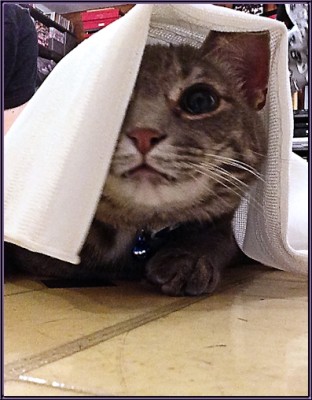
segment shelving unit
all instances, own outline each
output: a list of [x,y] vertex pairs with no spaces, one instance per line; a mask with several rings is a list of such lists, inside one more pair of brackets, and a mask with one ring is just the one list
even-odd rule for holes
[[[78,41],[80,42],[84,40],[86,36],[86,33],[83,27],[83,24],[81,16],[81,11],[77,12],[75,12],[63,14],[64,17],[68,19],[73,23],[74,27],[74,33]],[[134,4],[127,4],[127,3],[114,6],[113,6],[108,3],[107,5],[103,5],[103,3],[99,3],[99,7],[94,7],[94,9],[99,8],[112,8],[112,7],[119,10],[120,17],[121,16],[123,16],[130,10],[134,7]]]
[[38,44],[39,52],[39,56],[43,58],[50,59],[56,62],[56,63],[60,61],[63,57],[62,55],[55,52],[51,50],[40,44]]
[[[44,13],[28,4],[24,3],[20,3],[21,6],[28,9],[31,15],[35,20],[40,22],[49,28],[55,28],[62,33],[66,33],[74,38],[75,38],[75,35],[67,29],[58,23],[54,21],[44,14]],[[58,53],[46,47],[41,44],[38,44],[39,52],[39,56],[43,58],[49,59],[55,61],[56,63],[60,61],[64,56],[64,55]]]
[[308,161],[308,147],[309,123],[309,119],[308,110],[295,110],[294,113],[294,136],[292,144],[293,150],[294,152],[302,157]]
[[53,27],[60,31],[61,32],[67,32],[72,35],[74,34],[68,30],[61,25],[54,21],[48,17],[42,12],[28,4],[22,3],[20,5],[25,8],[29,9],[31,16],[36,20],[42,23],[48,27]]

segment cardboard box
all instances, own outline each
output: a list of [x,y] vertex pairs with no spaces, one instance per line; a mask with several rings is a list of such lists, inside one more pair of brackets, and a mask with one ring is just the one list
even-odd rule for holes
[[76,47],[78,43],[75,37],[71,34],[67,32],[65,34],[65,55],[71,51],[72,49]]
[[105,27],[120,18],[118,17],[119,18],[113,17],[115,18],[107,18],[98,20],[84,21],[83,23],[83,27],[84,31],[92,31],[101,29]]
[[50,27],[49,30],[49,38],[54,39],[62,43],[63,45],[65,42],[65,34],[56,29],[57,28]]
[[65,45],[60,42],[54,39],[50,39],[52,38],[48,39],[48,49],[62,56],[66,55],[65,54]]
[[115,8],[103,8],[105,9],[101,9],[89,10],[81,13],[81,18],[83,22],[88,21],[97,20],[101,20],[107,18],[113,18],[118,19],[119,15],[119,10]]

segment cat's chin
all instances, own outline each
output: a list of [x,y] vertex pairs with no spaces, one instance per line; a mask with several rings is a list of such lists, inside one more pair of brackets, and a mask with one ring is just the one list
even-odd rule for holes
[[107,179],[96,214],[98,220],[111,224],[117,228],[124,227],[134,229],[140,229],[143,227],[149,227],[153,229],[160,229],[165,226],[169,226],[193,220],[202,221],[210,221],[217,217],[224,214],[230,214],[239,203],[237,201],[225,202],[219,200],[211,189],[207,189],[207,181],[200,179],[196,181],[185,181],[173,184],[166,184],[154,185],[147,181],[138,183],[132,180],[127,180],[110,174]]
[[132,181],[138,185],[142,184],[145,185],[149,185],[158,186],[163,184],[167,184],[169,182],[175,182],[174,178],[164,173],[158,171],[148,165],[141,165],[135,168],[122,175],[121,179],[122,178],[128,181]]
[[198,181],[185,181],[179,183],[167,180],[159,175],[154,175],[150,176],[150,172],[146,170],[146,175],[142,174],[136,179],[127,179],[110,175],[107,179],[105,187],[104,194],[114,201],[117,204],[124,207],[135,208],[139,207],[143,210],[148,212],[150,210],[154,212],[172,209],[176,210],[180,209],[182,210],[191,206],[206,194],[207,185],[200,185]]

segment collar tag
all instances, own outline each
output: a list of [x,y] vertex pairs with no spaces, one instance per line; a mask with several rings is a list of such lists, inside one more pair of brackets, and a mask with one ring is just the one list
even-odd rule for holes
[[145,260],[151,256],[153,252],[159,248],[166,240],[171,232],[179,228],[181,224],[177,224],[172,227],[168,227],[164,228],[159,231],[151,233],[146,231],[143,229],[137,237],[134,245],[132,249],[132,254],[136,259],[141,260]]
[[141,232],[136,239],[135,245],[132,249],[132,255],[136,258],[140,260],[144,260],[145,259],[149,256],[151,251],[151,247],[149,244],[149,242],[151,238],[152,237],[143,230]]

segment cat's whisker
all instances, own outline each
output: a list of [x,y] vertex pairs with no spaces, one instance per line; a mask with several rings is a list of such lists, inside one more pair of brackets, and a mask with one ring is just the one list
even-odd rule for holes
[[[254,197],[255,196],[251,196],[250,192],[248,190],[250,187],[242,182],[239,183],[246,185],[246,190],[244,190],[239,186],[230,181],[234,178],[233,176],[229,176],[230,179],[227,179],[217,173],[215,174],[218,175],[219,178],[224,180],[235,186],[241,193],[241,195],[240,193],[241,198],[246,198],[248,203],[250,206],[254,206],[262,215],[263,213],[263,205],[258,202]],[[246,194],[249,194],[249,198],[246,197]],[[220,172],[222,171],[217,171]]]
[[[229,158],[223,158],[224,161],[226,161],[225,164],[232,165],[247,171],[248,172],[253,173],[256,177],[261,178],[261,176],[259,172],[255,169],[249,165],[241,161]],[[221,156],[220,159],[222,159]]]
[[[213,180],[226,188],[233,192],[236,196],[241,197],[241,194],[237,192],[232,188],[228,186],[225,182],[231,183],[229,180],[221,176],[212,170],[210,169],[204,169],[200,167],[202,166],[195,164],[193,164],[193,166],[194,170],[200,174],[212,179]],[[219,179],[218,178],[224,179],[223,180],[223,181]]]
[[[265,154],[260,153],[250,149],[248,149],[248,152],[254,154],[258,157],[260,157],[264,159],[268,158],[267,157],[267,155]],[[242,152],[236,152],[235,150],[235,154],[240,155],[246,155]]]
[[[209,191],[207,192],[211,193],[214,197],[215,196],[217,195],[218,199],[219,200],[223,202],[226,206],[232,206],[232,204],[223,197],[218,194],[215,193],[215,191],[208,187],[205,188]],[[199,181],[199,177],[197,175],[191,174],[190,175],[195,181]],[[197,171],[198,173],[202,175],[201,171]],[[194,169],[191,170],[194,172]]]
[[227,170],[217,165],[213,165],[212,168],[213,166],[212,170],[216,170],[219,173],[223,175],[229,179],[229,181],[233,180],[237,182],[238,184],[237,188],[242,186],[246,188],[247,190],[249,187],[250,186],[235,176],[231,175]]
[[[249,205],[255,207],[257,211],[263,215],[263,207],[254,197],[249,194],[248,199],[246,196],[247,191],[243,190],[239,185],[231,181],[231,179],[236,178],[242,184],[248,188],[249,186],[237,178],[227,174],[227,177],[221,175],[217,172],[224,172],[222,171],[217,171],[210,168],[200,169],[204,167],[194,164],[193,166],[195,170],[199,173],[208,177],[230,190],[234,194],[241,198],[245,198]],[[224,182],[227,182],[235,187],[239,192],[230,187]],[[217,196],[220,198],[222,196]]]
[[[241,199],[246,199],[246,200],[249,205],[249,206],[254,207],[257,211],[263,215],[263,206],[252,196],[251,196],[250,192],[246,192],[237,186],[235,184],[235,187],[242,193],[237,193],[235,190],[231,189],[228,185],[224,184],[223,186],[227,188],[232,192],[237,194]],[[233,183],[216,173],[215,175],[222,180],[222,179],[229,183],[234,184]],[[215,176],[214,179],[210,174],[214,172],[210,171],[208,172],[210,172],[209,177],[210,177],[215,180],[216,180]],[[217,181],[221,184],[223,183],[219,181]],[[247,198],[247,194],[249,195]]]
[[[241,161],[230,158],[212,154],[206,154],[207,158],[213,158],[221,160],[223,164],[232,166],[245,171],[249,173],[259,180],[263,182],[264,183],[266,183],[264,179],[260,173],[254,168],[247,164]],[[208,164],[206,165],[210,165],[210,163]]]
[[[162,156],[158,158],[166,162],[168,161],[172,162],[173,161],[181,162],[185,161],[186,162],[198,162],[198,159],[204,156],[206,159],[213,158],[220,160],[227,165],[232,166],[245,171],[252,175],[256,178],[264,183],[266,183],[263,177],[257,170],[246,163],[242,161],[232,158],[204,152],[203,150],[197,149],[188,149],[187,151],[183,148],[184,154],[177,154],[177,149],[172,145],[168,145],[168,147],[172,147],[175,151],[167,157]],[[192,156],[189,154],[192,153]]]
[[[220,196],[218,193],[216,195],[215,191],[208,187],[206,187],[206,189],[213,197],[217,196],[219,201],[223,202],[224,205],[232,207],[232,206],[231,202],[227,201],[224,197]],[[201,171],[197,169],[195,163],[194,166],[192,169],[193,172],[197,172],[201,175],[203,175],[202,171]],[[198,175],[190,174],[190,177],[195,181],[199,181],[199,179]],[[221,185],[222,183],[218,181]],[[239,194],[238,196],[240,197]]]
[[[234,183],[229,179],[221,175],[212,169],[208,169],[206,173],[202,171],[202,174],[205,175],[210,178],[213,179],[240,197],[245,194],[245,193],[241,187]],[[234,190],[235,187],[238,191]],[[231,186],[227,185],[230,184]],[[217,176],[218,180],[216,178]]]
[[222,160],[231,162],[235,162],[236,163],[244,166],[251,169],[255,170],[257,172],[254,168],[247,164],[242,161],[234,159],[234,158],[222,156],[218,154],[206,153],[205,152],[205,156],[210,158],[214,158]]
[[176,156],[180,156],[179,151],[181,152],[184,157],[184,155],[188,156],[190,155],[201,156],[205,155],[205,150],[203,149],[198,148],[194,147],[183,147],[176,144],[172,144],[168,143],[167,145],[166,143],[166,148],[171,152],[172,150],[172,154],[170,154],[170,156],[172,155]]
[[158,158],[153,158],[153,161],[155,161],[160,165],[164,164],[166,167],[167,168],[178,168],[179,170],[182,168],[191,170],[191,166],[190,166],[189,162],[195,162],[195,163],[199,160],[190,160],[189,158],[181,159],[177,160],[173,158],[160,158],[156,157]]
[[229,165],[231,163],[234,165],[238,165],[242,167],[245,167],[245,170],[254,172],[254,174],[260,177],[261,177],[260,173],[254,168],[252,167],[248,164],[239,160],[238,160],[231,158],[218,155],[214,155],[215,158],[218,158],[222,160],[228,161]]
[[177,162],[175,163],[186,162],[197,162],[202,159],[201,157],[197,156],[191,156],[188,154],[179,155],[177,154],[169,154],[166,156],[161,156],[153,157],[153,159],[157,160],[157,161],[170,163]]
[[[200,172],[201,174],[205,174],[207,171],[206,176],[210,177],[210,173],[212,173],[218,176],[237,188],[243,192],[243,190],[240,186],[245,186],[246,188],[250,187],[242,181],[236,177],[228,173],[226,170],[219,166],[215,165],[208,165],[202,162],[198,164],[192,164],[193,167],[198,167],[201,169]],[[238,184],[233,182],[237,180]]]

